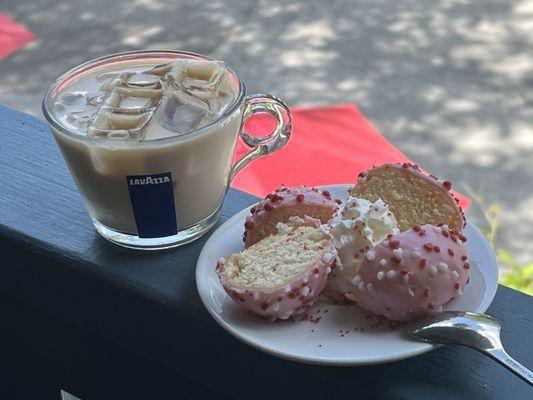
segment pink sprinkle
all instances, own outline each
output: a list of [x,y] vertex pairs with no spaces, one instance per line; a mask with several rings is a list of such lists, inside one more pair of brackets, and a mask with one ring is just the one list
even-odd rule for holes
[[397,239],[393,239],[389,241],[389,244],[392,249],[394,249],[399,248],[400,244],[400,241]]

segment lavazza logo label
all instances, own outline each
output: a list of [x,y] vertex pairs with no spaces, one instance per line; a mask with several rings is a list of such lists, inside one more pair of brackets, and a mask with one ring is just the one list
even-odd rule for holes
[[147,176],[143,178],[130,178],[128,182],[129,186],[148,185],[154,185],[166,183],[170,183],[171,181],[168,176],[163,176],[157,177]]
[[174,187],[171,172],[164,172],[164,173],[141,175],[127,175],[126,180],[128,187],[129,193],[139,237],[144,238],[151,238],[168,236],[177,234],[177,223],[173,193]]

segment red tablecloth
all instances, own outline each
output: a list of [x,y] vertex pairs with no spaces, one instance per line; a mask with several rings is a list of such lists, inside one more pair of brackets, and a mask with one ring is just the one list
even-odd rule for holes
[[6,15],[0,12],[0,60],[23,46],[28,42],[36,38],[34,34],[12,20]]
[[[305,184],[312,186],[345,183],[355,183],[360,172],[377,164],[388,162],[413,162],[378,132],[354,104],[344,104],[318,108],[292,108],[293,122],[293,134],[287,146],[279,152],[255,161],[247,167],[237,176],[231,186],[262,197],[283,183],[289,186]],[[259,131],[264,134],[274,126],[273,121],[266,117],[256,116],[245,125],[250,132]],[[240,141],[235,158],[238,159],[249,150],[245,144]],[[469,198],[457,193],[463,207],[469,206]],[[439,176],[439,171],[429,171]]]

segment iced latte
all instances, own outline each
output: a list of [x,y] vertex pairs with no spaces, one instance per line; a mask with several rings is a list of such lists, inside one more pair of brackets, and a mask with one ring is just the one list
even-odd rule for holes
[[244,86],[233,72],[222,62],[184,53],[146,52],[114,56],[88,63],[68,73],[53,86],[44,101],[44,109],[53,134],[62,152],[97,230],[108,239],[128,247],[163,248],[187,242],[202,234],[215,222],[229,183],[235,146],[246,109]]

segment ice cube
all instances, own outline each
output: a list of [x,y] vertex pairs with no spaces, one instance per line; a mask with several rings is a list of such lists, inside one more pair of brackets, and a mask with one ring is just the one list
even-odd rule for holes
[[85,98],[86,92],[66,92],[60,96],[59,101],[61,103],[68,106],[78,104],[76,103],[81,103],[81,101]]
[[100,77],[107,80],[102,86],[105,96],[96,98],[101,105],[90,124],[87,134],[92,137],[127,140],[128,139],[138,139],[143,137],[143,130],[152,116],[154,109],[160,101],[163,93],[159,78],[144,74],[127,73],[104,76]]
[[220,61],[191,60],[192,59],[187,62],[183,64],[183,69],[185,74],[188,78],[200,81],[209,82],[216,81],[226,68],[224,63]]
[[178,96],[184,102],[192,103],[204,109],[215,117],[219,115],[223,112],[223,106],[230,103],[228,96],[235,93],[235,88],[232,82],[228,71],[224,63],[219,61],[188,60],[181,64],[181,70],[176,72],[172,71],[165,76],[166,81],[172,88],[177,88]]
[[65,105],[61,102],[60,101],[56,101],[53,106],[56,111],[64,111],[66,109]]
[[149,98],[143,97],[132,97],[126,96],[121,99],[119,107],[120,109],[137,110],[142,111],[154,107],[157,103],[158,99]]
[[224,63],[216,61],[208,61],[200,62],[192,60],[184,66],[184,75],[182,81],[182,85],[190,94],[199,96],[203,98],[217,96],[221,83],[226,71]]
[[78,111],[73,111],[66,115],[65,121],[77,130],[86,130],[89,123],[94,113],[94,110],[80,110]]
[[110,138],[119,137],[121,138],[127,136],[124,134],[117,131],[131,131],[129,135],[133,138],[138,138],[142,134],[142,130],[150,119],[153,113],[152,111],[128,112],[129,110],[117,109],[104,106],[97,112],[88,129],[88,135],[94,137],[102,137],[105,135]]
[[135,73],[132,72],[125,72],[121,73],[106,73],[101,75],[96,78],[99,80],[103,80],[105,81],[102,85],[100,89],[101,91],[110,92],[116,87],[123,84],[126,81]]
[[137,88],[142,88],[161,89],[161,82],[158,77],[146,74],[139,73],[132,76],[124,83],[126,87]]
[[189,132],[197,128],[202,122],[207,112],[202,108],[197,107],[193,104],[182,102],[177,96],[166,96],[163,101],[154,118],[154,123],[159,124],[176,133],[184,133]]
[[108,95],[108,93],[103,91],[97,91],[95,92],[87,93],[86,100],[87,105],[92,106],[98,106],[102,105]]
[[[159,76],[163,76],[172,70],[172,66],[176,64],[176,61],[173,62],[165,63],[157,65],[147,70],[143,71],[143,74],[149,74]],[[177,60],[180,61],[182,60]]]
[[[100,91],[90,94],[86,101],[88,105],[97,106],[98,110],[89,124],[88,135],[97,138],[104,137],[124,140],[160,136],[155,130],[159,129],[165,132],[163,136],[173,133],[178,134],[192,131],[218,117],[231,102],[230,96],[236,94],[235,87],[224,63],[216,61],[181,59],[168,63],[159,65],[141,72],[115,73],[102,74],[97,78],[103,82]],[[145,133],[147,128],[150,133]]]
[[117,108],[126,109],[130,108],[139,109],[146,109],[154,107],[158,104],[163,93],[162,89],[142,88],[138,88],[134,89],[129,87],[117,87],[112,91],[119,96]]
[[88,130],[88,136],[98,139],[107,138],[105,139],[125,140],[129,140],[134,138],[134,137],[129,130],[122,130],[102,129],[96,128],[92,126]]

